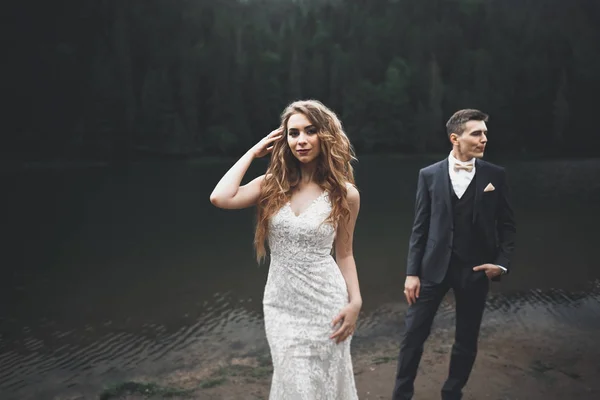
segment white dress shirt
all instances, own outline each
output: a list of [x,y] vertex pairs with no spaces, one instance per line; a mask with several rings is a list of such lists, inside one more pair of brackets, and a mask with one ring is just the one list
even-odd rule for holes
[[[453,189],[457,197],[460,199],[464,194],[474,177],[475,173],[475,163],[474,158],[468,161],[464,162],[457,160],[451,152],[448,158],[449,164],[449,174]],[[453,167],[457,164],[464,165],[472,165],[473,169],[469,172],[470,171],[463,170],[455,171]]]
[[[456,195],[459,199],[463,196],[474,177],[476,171],[475,164],[475,159],[473,158],[465,162],[460,161],[453,156],[452,151],[448,157],[449,167],[449,174],[453,189]],[[467,165],[471,165],[474,167],[471,171],[462,170],[455,171],[454,167],[456,164]],[[499,267],[506,273],[507,269],[500,265],[496,265]]]

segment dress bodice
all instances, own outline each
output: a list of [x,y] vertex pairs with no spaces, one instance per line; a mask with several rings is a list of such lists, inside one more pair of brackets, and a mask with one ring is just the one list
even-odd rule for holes
[[329,222],[325,222],[331,211],[331,206],[328,194],[325,190],[321,195],[314,200],[301,214],[295,215],[288,201],[271,219],[269,229],[269,245],[271,253],[271,258],[280,260],[291,259],[298,261],[317,261],[330,257],[335,236],[335,229]]

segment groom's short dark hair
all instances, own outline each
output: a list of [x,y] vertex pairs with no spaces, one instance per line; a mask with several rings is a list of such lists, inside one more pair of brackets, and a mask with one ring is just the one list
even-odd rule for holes
[[479,110],[475,109],[464,109],[456,112],[452,115],[446,124],[447,132],[448,136],[453,133],[460,135],[464,130],[464,126],[469,120],[482,121],[487,122],[489,117],[488,115]]

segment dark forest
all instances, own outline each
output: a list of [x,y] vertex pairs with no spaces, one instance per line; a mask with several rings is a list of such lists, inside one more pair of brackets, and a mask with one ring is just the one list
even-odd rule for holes
[[138,157],[193,157],[238,155],[278,125],[280,112],[292,100],[307,98],[319,99],[338,113],[359,154],[390,152],[417,154],[447,151],[444,123],[457,108],[480,108],[489,114],[491,151],[514,157],[551,156],[595,156],[599,155],[595,97],[600,91],[600,2],[592,0],[294,0],[71,0],[56,2],[22,2],[11,11],[14,46],[8,46],[6,85],[9,102],[3,150],[5,160],[92,159],[134,159]]

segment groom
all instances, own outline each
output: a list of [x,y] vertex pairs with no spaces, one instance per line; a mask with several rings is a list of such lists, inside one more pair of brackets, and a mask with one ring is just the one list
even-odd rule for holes
[[441,397],[445,400],[461,399],[463,389],[468,379],[476,357],[478,337],[490,280],[500,280],[500,276],[509,272],[516,230],[505,170],[501,167],[481,160],[487,143],[487,115],[478,110],[466,109],[455,113],[445,125],[453,149],[447,158],[423,169],[419,172],[414,222],[410,239],[404,292],[409,305],[405,320],[405,331],[400,351],[393,400],[411,399],[414,392],[414,382],[426,339],[429,335],[433,320],[440,303],[449,289],[453,289],[456,305],[456,333],[451,355],[448,377],[441,391]]

